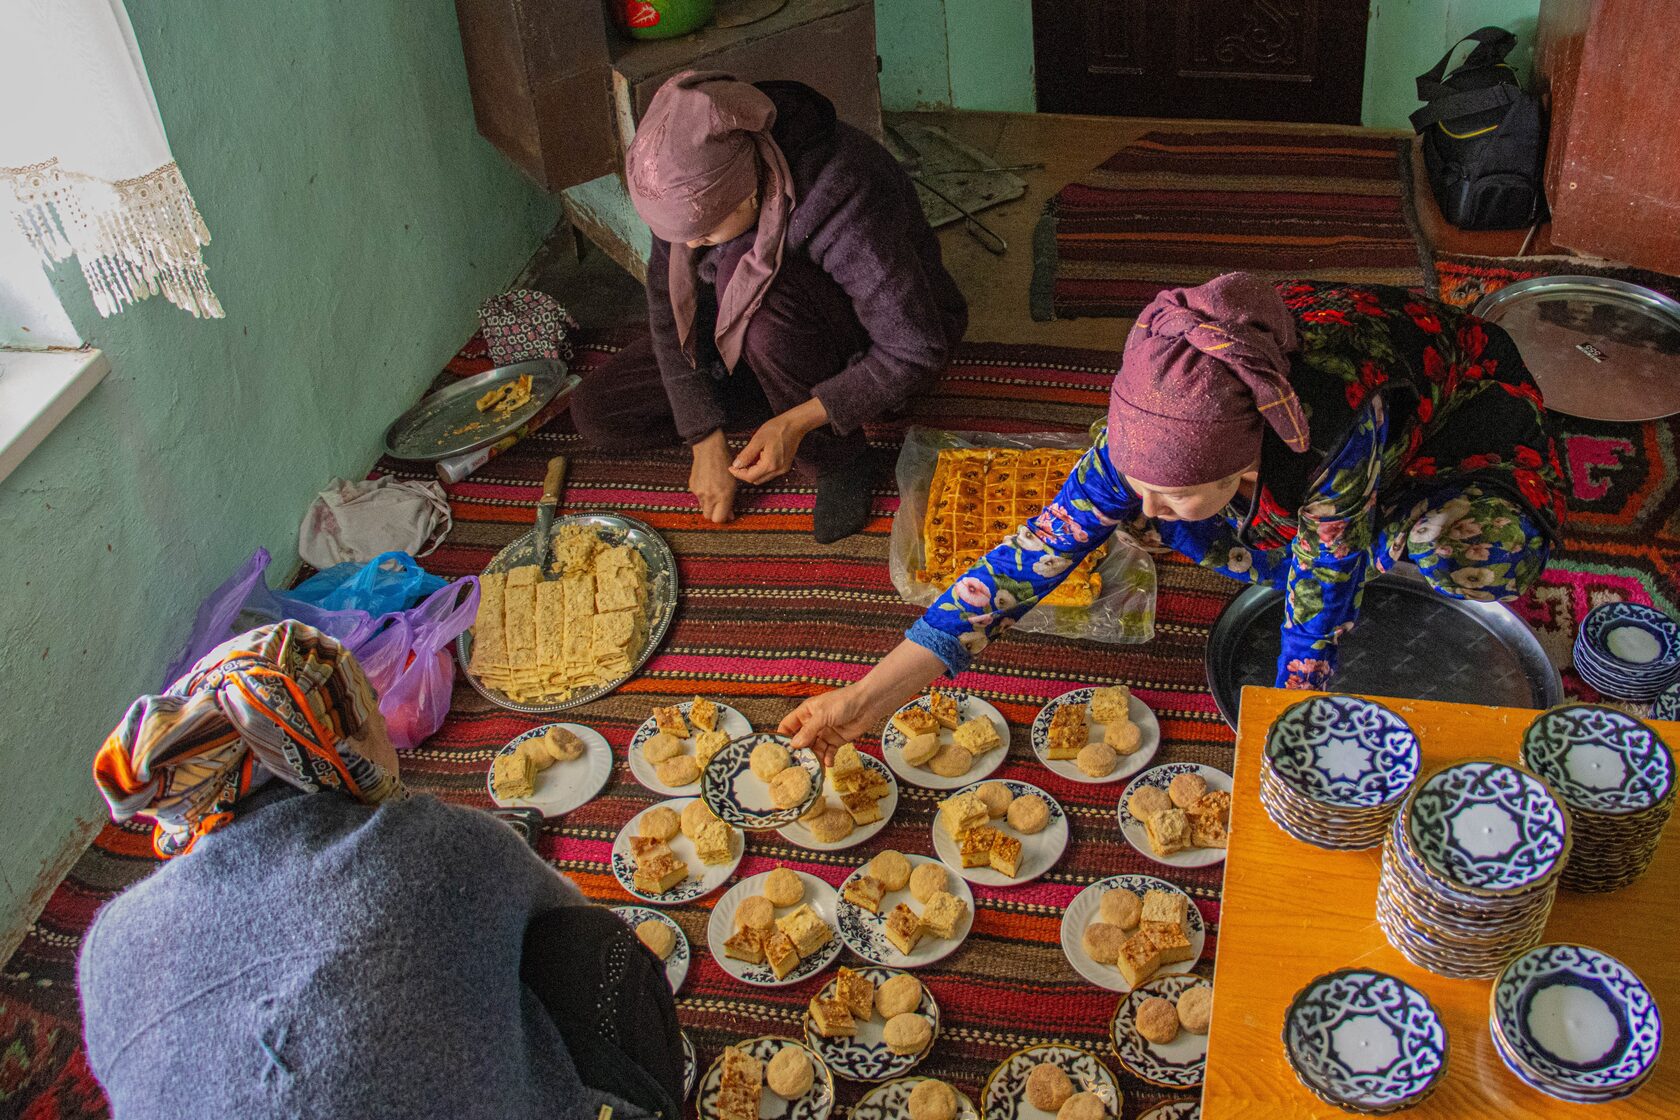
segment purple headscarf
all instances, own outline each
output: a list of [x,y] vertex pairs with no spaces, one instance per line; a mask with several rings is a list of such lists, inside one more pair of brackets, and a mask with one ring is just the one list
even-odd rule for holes
[[680,345],[692,364],[696,357],[692,336],[696,303],[695,253],[685,243],[712,232],[759,187],[763,187],[754,246],[742,258],[720,298],[715,338],[725,364],[733,368],[742,353],[747,326],[780,266],[788,219],[795,202],[792,178],[785,157],[769,133],[776,116],[773,102],[761,91],[722,72],[685,71],[667,81],[653,98],[626,156],[626,178],[633,204],[657,237],[670,243],[669,289]]

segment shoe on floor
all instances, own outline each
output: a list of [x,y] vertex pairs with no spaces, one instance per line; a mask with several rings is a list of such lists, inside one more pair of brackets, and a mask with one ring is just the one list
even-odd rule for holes
[[874,474],[867,456],[819,477],[817,484],[813,523],[813,536],[818,543],[827,544],[846,538],[860,531],[867,522],[870,514]]

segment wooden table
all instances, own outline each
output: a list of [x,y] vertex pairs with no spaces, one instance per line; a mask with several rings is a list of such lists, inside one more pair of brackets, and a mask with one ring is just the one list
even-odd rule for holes
[[[1232,828],[1221,913],[1202,1120],[1348,1116],[1316,1099],[1297,1081],[1281,1044],[1282,1017],[1294,994],[1317,975],[1353,965],[1391,973],[1426,993],[1442,1014],[1449,1036],[1448,1075],[1436,1091],[1406,1117],[1496,1118],[1569,1116],[1605,1120],[1680,1116],[1680,1055],[1668,1047],[1647,1085],[1622,1102],[1590,1106],[1561,1102],[1529,1088],[1508,1071],[1493,1048],[1488,1025],[1491,981],[1453,980],[1417,968],[1388,944],[1374,917],[1381,850],[1331,853],[1295,840],[1273,825],[1258,800],[1260,766],[1267,730],[1277,715],[1304,694],[1250,686],[1243,693],[1236,757]],[[1631,887],[1605,896],[1560,892],[1545,934],[1547,941],[1576,941],[1607,951],[1627,963],[1651,988],[1672,1029],[1680,1025],[1680,952],[1675,949],[1674,905],[1680,893],[1680,844],[1670,838],[1647,874]],[[1376,698],[1404,716],[1420,737],[1425,775],[1456,758],[1476,756],[1516,760],[1522,734],[1536,713],[1530,710]],[[1680,723],[1653,724],[1669,744],[1680,744]]]

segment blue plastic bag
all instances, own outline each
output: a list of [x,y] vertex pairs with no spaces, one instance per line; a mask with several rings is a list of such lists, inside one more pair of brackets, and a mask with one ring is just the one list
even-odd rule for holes
[[365,564],[347,562],[325,569],[284,593],[286,598],[313,604],[327,610],[361,610],[375,616],[408,609],[445,586],[448,581],[425,571],[410,554],[400,551],[382,553]]

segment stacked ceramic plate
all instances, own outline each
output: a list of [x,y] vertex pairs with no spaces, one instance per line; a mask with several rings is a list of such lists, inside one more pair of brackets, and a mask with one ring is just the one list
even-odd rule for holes
[[1327,849],[1366,849],[1381,844],[1391,820],[1417,779],[1420,765],[1420,744],[1410,727],[1390,709],[1360,697],[1332,695],[1311,698],[1286,709],[1269,728],[1261,774],[1261,802],[1274,823],[1296,838]]
[[1460,978],[1491,978],[1516,955],[1539,943],[1573,839],[1567,809],[1545,782],[1523,768],[1491,760],[1471,760],[1450,765],[1423,780],[1396,815],[1384,841],[1376,915],[1390,943],[1413,963],[1442,975]]
[[1632,883],[1646,871],[1660,842],[1675,800],[1675,762],[1669,749],[1650,726],[1622,712],[1594,705],[1567,705],[1540,714],[1527,730],[1520,750],[1523,763],[1549,783],[1568,807],[1574,831],[1573,848],[1560,883],[1566,889],[1585,892],[1611,892]]
[[1650,991],[1624,964],[1607,954],[1581,945],[1550,944],[1537,947],[1514,959],[1500,974],[1492,989],[1490,1030],[1497,1052],[1517,1077],[1540,1092],[1569,1102],[1600,1103],[1622,1099],[1637,1090],[1652,1073],[1662,1043],[1662,1023]]
[[1299,1080],[1317,1097],[1342,1110],[1380,1116],[1420,1104],[1433,1092],[1447,1071],[1448,1039],[1441,1017],[1423,993],[1389,974],[1349,968],[1317,977],[1297,994],[1285,1014],[1282,1036],[1286,1055]]
[[1640,702],[1650,702],[1680,678],[1680,625],[1658,610],[1639,604],[1612,601],[1595,608],[1581,621],[1574,648],[1574,665],[1581,678],[1600,692],[1610,696]]

